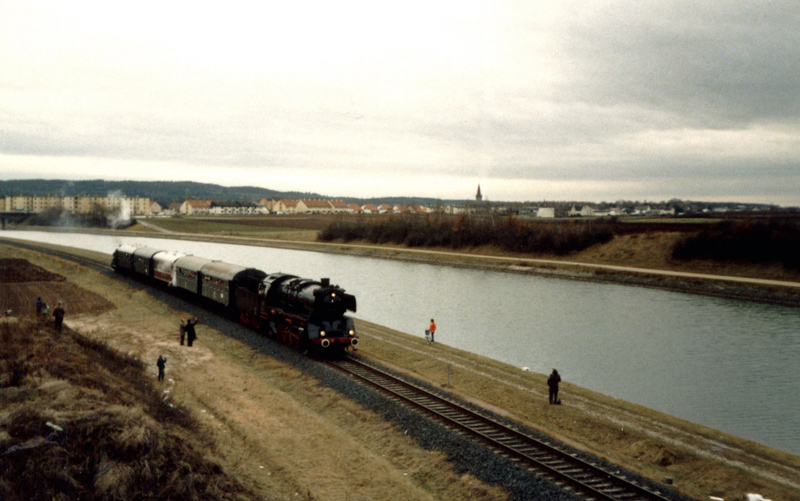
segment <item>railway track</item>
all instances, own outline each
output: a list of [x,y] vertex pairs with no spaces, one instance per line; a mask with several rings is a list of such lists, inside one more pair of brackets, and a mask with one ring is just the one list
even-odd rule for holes
[[352,358],[330,361],[331,365],[370,384],[397,399],[435,417],[449,426],[483,441],[499,452],[551,478],[556,484],[574,491],[589,500],[608,501],[666,501],[670,499],[665,492],[657,492],[623,477],[577,457],[574,453],[560,449],[535,438],[515,430],[493,419],[466,408],[455,402],[442,397],[398,378],[378,368],[358,361]]
[[39,244],[30,244],[18,241],[4,240],[0,241],[5,244],[27,249],[63,259],[103,272],[114,272],[108,261],[107,263],[100,260],[78,255],[69,251],[61,250]]

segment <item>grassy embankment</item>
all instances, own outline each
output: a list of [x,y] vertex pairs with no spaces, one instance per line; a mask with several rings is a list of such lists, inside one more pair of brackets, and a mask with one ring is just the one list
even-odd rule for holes
[[[218,216],[220,217],[188,218],[181,217],[167,218],[151,218],[144,221],[171,232],[184,233],[197,233],[211,235],[266,238],[273,239],[287,239],[303,241],[314,240],[319,229],[319,225],[315,218],[293,217],[288,216],[280,217],[232,217]],[[155,231],[143,225],[139,224],[130,228],[131,231]]]
[[263,499],[228,474],[211,452],[209,441],[200,434],[197,420],[187,409],[168,400],[146,371],[146,364],[134,357],[110,348],[108,344],[67,329],[59,335],[52,327],[30,318],[2,320],[0,324],[0,408],[0,446],[3,467],[0,471],[0,497],[7,500],[60,499],[213,499],[224,500]]

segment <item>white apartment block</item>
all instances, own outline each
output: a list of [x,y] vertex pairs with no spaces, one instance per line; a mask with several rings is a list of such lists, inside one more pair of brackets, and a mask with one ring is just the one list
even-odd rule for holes
[[41,213],[53,208],[59,208],[71,213],[89,213],[95,206],[99,206],[110,212],[118,211],[132,215],[150,215],[150,198],[130,197],[100,197],[78,196],[59,196],[49,195],[47,196],[13,196],[0,198],[0,212],[18,212]]

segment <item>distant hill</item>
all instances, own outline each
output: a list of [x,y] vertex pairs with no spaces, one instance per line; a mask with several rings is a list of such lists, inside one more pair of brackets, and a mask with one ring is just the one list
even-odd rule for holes
[[[280,191],[250,186],[227,187],[215,184],[181,181],[127,181],[83,180],[79,181],[44,179],[0,180],[0,197],[16,195],[23,196],[105,196],[114,195],[132,197],[147,197],[165,207],[174,202],[182,202],[187,199],[205,199],[215,201],[240,202],[258,202],[263,199],[338,199],[361,205],[368,203],[379,204],[384,203],[409,205],[413,204],[434,207],[441,205],[475,203],[473,199],[442,199],[419,197],[388,197],[375,198],[333,197],[311,192]],[[726,208],[740,212],[746,210],[769,211],[782,211],[778,205],[729,202],[696,202],[673,199],[666,202],[650,202],[624,201],[593,203],[581,201],[546,201],[502,202],[495,200],[491,204],[505,204],[513,207],[536,206],[556,207],[557,212],[565,212],[572,207],[580,207],[587,204],[601,210],[613,207],[623,207],[632,211],[637,205],[644,204],[659,208],[674,207],[678,213],[697,213],[705,209]],[[787,209],[796,212],[797,208]]]
[[[227,187],[213,184],[184,181],[125,181],[87,180],[76,181],[64,180],[31,179],[0,181],[0,196],[44,196],[48,195],[65,196],[107,196],[112,194],[130,197],[147,197],[163,206],[188,199],[201,199],[235,201],[248,201],[257,202],[263,199],[328,199],[337,198],[309,192],[285,192],[249,186]],[[444,201],[430,198],[391,197],[367,199],[347,197],[343,200],[361,205],[366,203],[415,204],[434,206]],[[461,203],[462,201],[448,201]]]
[[111,194],[133,197],[146,197],[163,205],[188,199],[200,199],[246,201],[258,201],[265,198],[324,198],[319,194],[296,192],[286,192],[254,187],[228,187],[212,184],[183,181],[159,181],[155,182],[88,180],[81,181],[34,179],[28,180],[16,180],[0,181],[0,188],[3,196],[17,195],[22,196],[43,196],[47,195],[66,196],[107,196]]

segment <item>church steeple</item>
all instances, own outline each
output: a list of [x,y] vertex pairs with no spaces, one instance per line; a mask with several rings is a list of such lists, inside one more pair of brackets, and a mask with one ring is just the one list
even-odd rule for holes
[[476,197],[476,202],[481,202],[482,200],[482,196],[481,192],[480,185],[478,185]]

